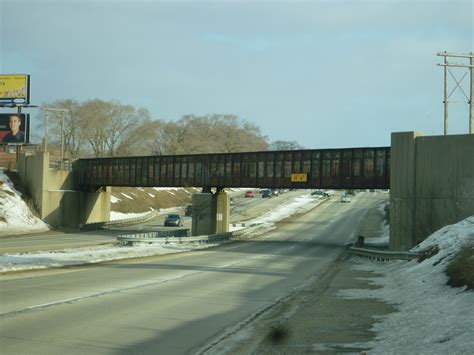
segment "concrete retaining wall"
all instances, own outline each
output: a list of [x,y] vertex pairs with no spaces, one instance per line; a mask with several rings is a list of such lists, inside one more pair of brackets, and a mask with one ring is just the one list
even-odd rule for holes
[[390,250],[407,250],[419,243],[435,231],[447,225],[455,223],[474,214],[474,135],[457,135],[424,137],[418,132],[392,133],[391,152],[390,226]]
[[39,210],[40,218],[47,223],[56,226],[77,226],[80,224],[104,221],[110,221],[110,197],[111,191],[110,186],[101,192],[83,192],[74,190],[74,185],[73,174],[69,171],[49,169],[49,154],[43,152],[33,155],[29,155],[21,154],[18,159],[17,166],[18,173],[22,182],[28,186],[35,203]]

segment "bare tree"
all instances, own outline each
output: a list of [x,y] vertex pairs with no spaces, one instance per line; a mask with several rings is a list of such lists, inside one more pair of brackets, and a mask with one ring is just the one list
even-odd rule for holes
[[85,132],[85,136],[93,152],[94,156],[98,157],[103,156],[113,156],[117,154],[117,150],[120,146],[137,127],[143,123],[143,121],[149,119],[148,111],[142,109],[136,110],[132,105],[123,105],[114,101],[104,101],[96,99],[88,101],[82,105],[81,110],[82,117],[81,117],[83,129]]
[[290,141],[279,140],[272,142],[270,145],[270,149],[273,150],[296,150],[303,149],[305,148],[295,141]]
[[78,158],[84,150],[84,144],[86,140],[81,120],[81,104],[75,100],[69,99],[60,100],[50,103],[43,104],[42,106],[61,109],[67,109],[69,114],[62,115],[50,114],[48,118],[48,137],[53,144],[60,144],[62,119],[64,119],[63,131],[64,145],[65,151],[67,155],[72,158]]

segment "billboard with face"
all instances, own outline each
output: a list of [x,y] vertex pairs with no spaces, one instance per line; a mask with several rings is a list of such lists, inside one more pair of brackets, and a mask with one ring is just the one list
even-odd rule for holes
[[0,104],[23,105],[30,103],[30,76],[25,74],[0,74]]
[[12,113],[10,114],[0,114],[0,144],[22,144],[29,143],[29,114],[16,114]]

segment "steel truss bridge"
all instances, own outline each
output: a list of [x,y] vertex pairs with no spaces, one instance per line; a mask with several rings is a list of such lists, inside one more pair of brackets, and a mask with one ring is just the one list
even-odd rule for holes
[[204,191],[209,191],[213,188],[222,189],[228,187],[323,189],[390,189],[390,147],[377,147],[375,148],[356,148],[309,150],[274,151],[235,153],[147,156],[80,159],[73,164],[75,186],[81,191],[95,191],[105,186],[140,187],[202,187]]

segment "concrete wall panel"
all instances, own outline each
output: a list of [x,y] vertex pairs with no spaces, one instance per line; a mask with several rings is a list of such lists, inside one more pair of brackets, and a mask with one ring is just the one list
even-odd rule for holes
[[106,188],[105,191],[87,193],[74,190],[74,181],[72,172],[61,170],[49,170],[49,153],[41,153],[39,154],[26,156],[21,154],[18,159],[18,173],[22,182],[27,185],[35,202],[39,209],[40,217],[45,222],[54,226],[77,226],[82,223],[86,223],[104,221],[110,221],[110,187]]
[[455,223],[474,214],[474,135],[460,135],[423,137],[414,132],[392,133],[391,160],[391,186],[390,250],[407,250],[419,243],[435,231],[449,224]]

